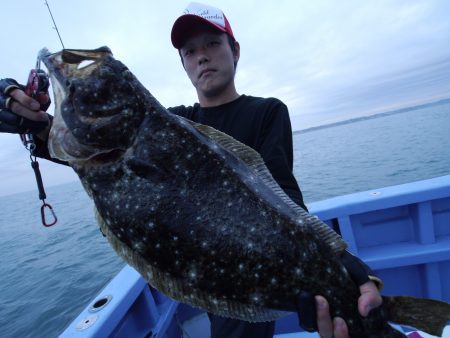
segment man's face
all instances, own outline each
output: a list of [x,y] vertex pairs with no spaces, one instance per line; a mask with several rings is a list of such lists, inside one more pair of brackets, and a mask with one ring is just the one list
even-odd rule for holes
[[239,46],[236,42],[236,51],[233,53],[229,44],[227,35],[225,33],[207,32],[200,32],[189,38],[180,50],[184,65],[186,71],[199,96],[207,97],[212,97],[222,94],[232,83],[234,86],[235,63],[239,58]]

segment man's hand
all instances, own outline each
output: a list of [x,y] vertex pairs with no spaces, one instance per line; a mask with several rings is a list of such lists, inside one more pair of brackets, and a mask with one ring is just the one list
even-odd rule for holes
[[35,121],[48,121],[48,116],[46,112],[41,110],[41,104],[46,104],[48,101],[48,96],[40,99],[44,102],[40,102],[26,95],[25,92],[20,89],[15,89],[9,94],[13,99],[10,105],[10,110],[15,113],[30,120]]
[[25,88],[12,79],[0,79],[0,132],[17,133],[31,133],[36,134],[45,130],[50,125],[48,114],[44,111],[48,106],[50,101],[48,95],[39,96],[39,101],[27,96],[23,90]]
[[[319,335],[323,338],[348,338],[349,336],[347,325],[342,318],[337,317],[332,320],[330,315],[328,303],[324,297],[320,296],[316,296],[317,324]],[[380,294],[375,284],[371,281],[361,284],[360,289],[361,295],[358,300],[358,305],[359,313],[365,318],[371,310],[381,305],[382,299]]]

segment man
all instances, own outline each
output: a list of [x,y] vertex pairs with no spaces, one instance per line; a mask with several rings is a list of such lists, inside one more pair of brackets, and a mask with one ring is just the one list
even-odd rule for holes
[[[257,98],[238,94],[235,85],[234,78],[241,48],[235,38],[228,20],[222,11],[216,8],[192,2],[174,24],[171,35],[172,43],[178,50],[185,70],[197,92],[199,103],[189,108],[182,106],[169,109],[173,112],[200,123],[207,124],[228,134],[259,152],[264,160],[273,177],[292,200],[306,210],[300,190],[292,173],[292,134],[287,107],[280,100]],[[273,337],[274,323],[264,323],[252,324],[210,315],[212,337]],[[331,337],[334,331],[335,337],[344,337],[348,335],[346,326],[342,319],[335,319],[334,328],[329,315],[328,304],[323,297],[317,296],[317,325],[322,337]],[[360,313],[365,316],[370,311],[366,307],[375,306],[381,303],[377,289],[371,281],[361,286]]]
[[[233,34],[230,24],[222,11],[216,8],[192,2],[187,8],[184,14],[177,19],[173,26],[171,35],[172,43],[179,52],[183,66],[197,93],[199,102],[190,107],[180,106],[168,109],[172,112],[200,123],[209,125],[230,135],[259,152],[274,178],[293,201],[306,210],[300,190],[292,172],[293,158],[291,125],[287,108],[281,101],[273,98],[267,99],[237,94],[234,78],[240,55],[240,47]],[[30,132],[34,133],[39,146],[35,154],[45,158],[49,158],[46,142],[51,121],[44,111],[48,102],[48,97],[38,98],[39,102],[25,95],[21,86],[11,79],[0,80],[0,131],[17,133]],[[317,329],[322,337],[327,338],[333,337],[342,338],[348,337],[347,326],[341,318],[331,319],[327,302],[324,297],[305,294],[299,304],[299,310],[302,326],[311,329]],[[250,323],[209,314],[211,322],[211,337],[254,338],[273,337],[275,323]],[[381,298],[375,285],[369,278],[370,271],[355,258],[350,258],[349,271],[357,279],[362,293],[358,304],[361,315],[366,316],[371,309],[381,304]]]

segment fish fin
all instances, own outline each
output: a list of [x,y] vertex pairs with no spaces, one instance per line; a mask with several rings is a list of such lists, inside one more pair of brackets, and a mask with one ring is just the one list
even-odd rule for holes
[[275,180],[268,169],[259,153],[250,147],[238,141],[232,137],[211,127],[188,120],[187,120],[200,132],[216,142],[231,153],[242,160],[247,166],[251,168],[264,183],[284,202],[297,213],[299,217],[306,219],[308,226],[313,227],[317,236],[329,245],[334,253],[339,254],[343,252],[347,247],[346,243],[339,234],[338,234],[318,218],[310,214],[298,205],[286,194]]
[[444,328],[450,320],[450,304],[442,301],[430,299],[418,298],[406,296],[399,296],[391,297],[383,296],[383,305],[387,311],[388,315],[388,320],[397,324],[409,326],[436,336],[441,336]]

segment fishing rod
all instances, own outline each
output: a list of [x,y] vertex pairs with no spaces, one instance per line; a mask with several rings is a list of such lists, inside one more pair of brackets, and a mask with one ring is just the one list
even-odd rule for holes
[[56,31],[60,41],[63,48],[64,50],[65,48],[65,47],[63,43],[62,39],[57,26],[52,13],[49,5],[47,0],[44,1],[46,2],[44,2],[47,7],[51,18],[54,25],[54,27],[53,27]]
[[[38,162],[33,154],[36,148],[34,137],[31,133],[20,134],[21,140],[25,147],[30,153],[31,166],[34,171],[39,193],[39,198],[42,202],[41,210],[41,220],[43,225],[47,227],[51,226],[57,223],[57,218],[52,206],[45,201],[46,195],[42,178],[40,171]],[[42,56],[42,51],[38,53],[35,68],[31,69],[25,89],[25,93],[29,96],[39,101],[39,98],[48,95],[49,79],[45,71],[40,68]],[[46,5],[53,23],[53,27],[56,31],[62,46],[65,49],[62,39],[47,0],[43,3]],[[53,218],[50,222],[46,217],[46,211],[50,212]]]

